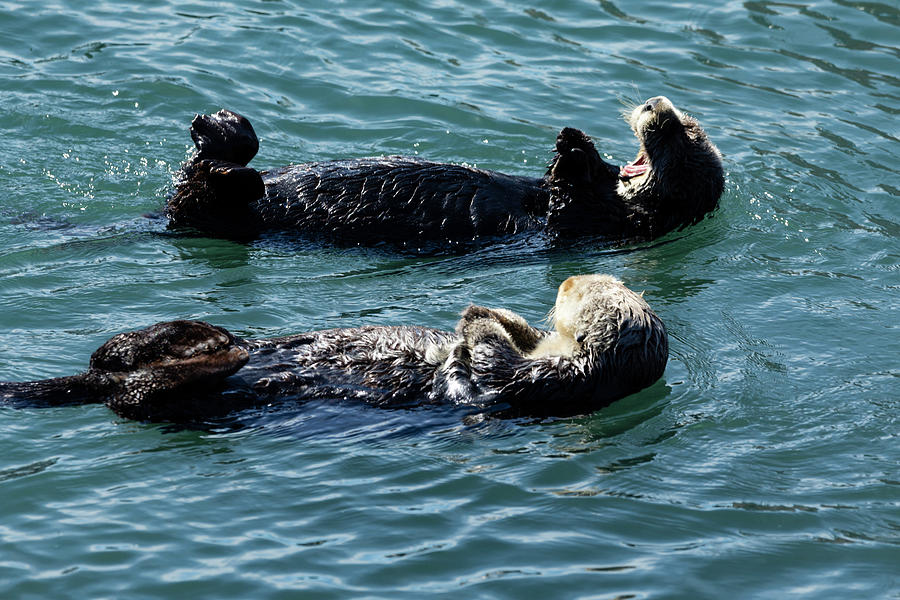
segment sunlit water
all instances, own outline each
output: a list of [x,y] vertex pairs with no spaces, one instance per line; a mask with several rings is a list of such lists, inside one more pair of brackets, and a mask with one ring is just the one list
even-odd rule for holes
[[[49,3],[0,2],[0,380],[23,380],[78,372],[94,349],[113,334],[175,317],[206,319],[244,336],[270,336],[336,326],[414,323],[450,329],[467,303],[504,306],[540,323],[565,276],[590,272],[613,273],[644,294],[669,327],[672,359],[660,383],[592,415],[548,422],[468,422],[451,410],[384,411],[351,403],[306,405],[252,413],[206,433],[124,421],[102,406],[15,410],[0,407],[0,597],[609,598],[899,598],[900,549],[900,343],[898,337],[900,146],[900,10],[894,2],[574,2],[563,9],[510,2],[342,2],[316,8],[280,1],[158,3],[63,0]],[[621,164],[632,159],[637,145],[620,116],[623,105],[661,93],[698,118],[725,155],[728,184],[713,218],[652,244],[617,249],[590,243],[559,250],[519,239],[459,256],[431,256],[264,239],[247,245],[167,233],[158,214],[173,173],[189,149],[187,126],[194,113],[228,107],[249,116],[261,138],[258,168],[305,160],[400,153],[524,174],[541,174],[559,127],[574,126],[589,131],[606,157]]]

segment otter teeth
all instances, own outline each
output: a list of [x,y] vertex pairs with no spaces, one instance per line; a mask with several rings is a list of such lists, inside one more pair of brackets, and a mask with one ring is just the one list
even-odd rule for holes
[[643,174],[649,170],[650,166],[646,161],[646,154],[641,153],[633,162],[623,166],[620,172],[620,176],[623,178],[632,178]]

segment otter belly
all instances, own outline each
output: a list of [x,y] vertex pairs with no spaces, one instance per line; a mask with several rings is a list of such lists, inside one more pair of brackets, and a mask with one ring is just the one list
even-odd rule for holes
[[545,231],[555,242],[590,235],[608,240],[651,239],[698,220],[715,208],[725,182],[720,155],[696,120],[681,113],[666,98],[658,97],[635,109],[628,120],[641,144],[637,159],[621,169],[605,162],[586,133],[565,127],[557,137],[554,156],[544,177],[524,177],[405,157],[381,157],[300,164],[261,172],[247,165],[258,150],[258,139],[248,120],[228,110],[195,117],[190,128],[196,151],[182,166],[165,210],[172,226],[194,228],[216,235],[246,240],[271,230],[296,232],[350,245],[394,244],[424,246],[426,242],[459,244],[533,230]]
[[430,328],[414,326],[366,326],[318,331],[281,338],[243,341],[251,358],[240,371],[226,380],[225,393],[252,395],[263,401],[350,398],[382,406],[427,403],[431,401],[436,365],[428,358],[436,348],[453,339],[453,334]]
[[461,166],[400,157],[388,157],[303,164],[262,172],[266,195],[251,205],[264,228],[296,231],[320,235],[340,241],[356,243],[414,243],[431,240],[442,241],[467,241],[482,237],[509,235],[541,227],[549,197],[540,179],[518,177]]

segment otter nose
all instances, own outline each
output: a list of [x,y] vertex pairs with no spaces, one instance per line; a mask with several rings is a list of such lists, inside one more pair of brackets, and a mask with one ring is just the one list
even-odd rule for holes
[[647,111],[651,111],[655,109],[659,103],[663,100],[663,96],[659,96],[648,99],[644,105],[643,110]]

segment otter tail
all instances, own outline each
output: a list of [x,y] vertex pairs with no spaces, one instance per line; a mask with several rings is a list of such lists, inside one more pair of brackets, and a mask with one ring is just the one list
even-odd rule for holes
[[73,405],[102,402],[103,398],[96,393],[96,389],[90,383],[85,375],[80,375],[35,381],[19,382],[0,382],[0,406],[10,406],[15,408],[36,407],[47,407]]
[[209,393],[219,387],[223,380],[241,368],[249,360],[249,355],[236,338],[224,329],[197,321],[174,321],[160,323],[141,330],[115,335],[92,354],[89,370],[78,375],[30,382],[0,382],[0,406],[25,407],[47,407],[91,403],[104,403],[121,416],[138,420],[188,422],[220,415],[251,404],[251,399],[236,395],[218,399]]

